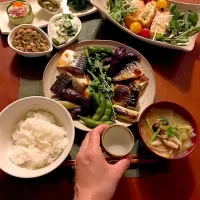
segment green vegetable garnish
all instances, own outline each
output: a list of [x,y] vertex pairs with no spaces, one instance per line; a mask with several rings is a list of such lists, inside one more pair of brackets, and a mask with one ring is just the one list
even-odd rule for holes
[[[103,94],[105,99],[110,101],[107,102],[112,102],[111,99],[113,99],[114,95],[114,91],[111,78],[107,76],[107,68],[104,68],[102,61],[103,59],[107,57],[112,56],[113,53],[111,49],[109,48],[97,47],[93,46],[89,46],[85,48],[85,54],[87,58],[88,63],[86,71],[89,73],[92,78],[92,80],[89,86],[89,89],[93,97],[93,99],[96,99],[97,104],[99,103],[97,99],[98,99],[96,94],[100,94],[99,93]],[[113,116],[110,116],[110,118],[114,116],[114,112],[112,109],[112,112]]]
[[169,137],[173,137],[178,135],[178,130],[176,128],[172,127],[168,127],[166,131],[167,136]]
[[147,144],[150,145],[151,145],[151,143],[155,140],[157,136],[160,131],[160,129],[159,129],[154,133],[152,134],[154,135],[152,135],[150,140],[149,140]]
[[135,10],[134,3],[133,5],[132,0],[109,0],[107,3],[108,9],[113,19],[120,23],[121,23],[123,22],[123,18],[131,12],[133,12]]
[[79,11],[84,10],[90,6],[91,6],[90,1],[91,0],[70,0],[66,1],[70,4],[68,5],[71,5],[75,10]]
[[150,130],[152,134],[151,138],[148,142],[147,144],[149,145],[155,140],[157,135],[160,131],[160,129],[159,129],[155,132],[154,132],[150,123],[148,119],[146,117],[145,119]]
[[177,45],[182,46],[187,45],[188,40],[189,42],[189,37],[193,36],[194,35],[199,32],[200,32],[200,27],[196,27],[198,23],[199,19],[198,14],[190,10],[189,9],[187,14],[176,10],[176,5],[173,5],[172,3],[170,10],[172,16],[173,14],[173,16],[168,26],[167,30],[165,34],[160,34],[162,33],[157,34],[156,39],[156,40],[172,44],[173,45]]
[[58,40],[54,38],[52,38],[53,43],[57,46],[61,45],[60,44]]

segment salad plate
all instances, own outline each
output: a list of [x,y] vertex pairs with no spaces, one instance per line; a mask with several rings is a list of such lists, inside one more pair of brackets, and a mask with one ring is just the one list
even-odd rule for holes
[[[109,48],[114,52],[118,48],[125,48],[127,52],[129,52],[136,53],[140,58],[140,64],[144,73],[148,79],[148,84],[145,89],[142,93],[138,101],[137,112],[139,113],[138,116],[140,116],[140,115],[144,109],[154,102],[156,91],[156,83],[153,70],[152,70],[151,66],[144,56],[134,49],[123,44],[114,41],[102,40],[93,40],[91,41],[87,41],[76,43],[69,45],[67,49],[72,50],[81,54],[84,54],[84,51],[85,47],[90,46],[101,48]],[[53,98],[54,94],[51,89],[56,80],[60,73],[58,70],[57,66],[59,58],[63,55],[64,50],[62,50],[56,54],[50,61],[46,67],[43,76],[43,92],[45,97]],[[76,128],[86,131],[92,130],[78,120],[74,120],[74,124]],[[120,124],[125,126],[127,127],[131,125],[133,123],[129,122],[121,121],[116,120],[116,124]]]
[[[37,27],[42,28],[47,26],[49,21],[52,16],[52,15],[49,14],[43,11],[37,2],[37,0],[29,0],[26,2],[30,3],[31,6],[34,14],[34,18],[32,23],[31,24]],[[0,3],[0,11],[1,15],[0,20],[0,27],[2,34],[9,34],[14,27],[15,29],[15,26],[10,23],[9,22],[8,16],[6,12],[8,6],[10,5],[11,1],[7,2],[4,2]]]
[[[108,19],[117,26],[127,33],[136,38],[142,41],[161,47],[172,49],[187,51],[191,51],[194,47],[198,34],[195,34],[191,36],[188,38],[186,38],[190,40],[187,43],[187,45],[173,45],[169,43],[150,39],[146,38],[141,36],[141,34],[136,34],[134,33],[128,28],[123,24],[118,23],[111,15],[111,14],[109,11],[107,4],[108,0],[100,0],[102,1],[96,0],[91,0],[91,2],[101,13],[105,15],[107,19]],[[168,7],[169,9],[172,4],[176,6],[176,9],[180,12],[182,12],[187,13],[189,9],[190,10],[194,12],[200,19],[200,4],[192,4],[179,2],[171,0],[169,0],[168,3]],[[196,27],[200,26],[200,20],[198,20],[198,22],[195,27]],[[117,12],[116,14],[115,17],[119,17]],[[168,14],[172,16],[174,15],[170,14]],[[132,0],[128,1],[130,2]]]

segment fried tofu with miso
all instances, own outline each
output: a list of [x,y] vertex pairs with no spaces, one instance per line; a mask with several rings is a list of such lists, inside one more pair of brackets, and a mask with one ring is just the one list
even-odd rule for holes
[[138,21],[138,17],[145,7],[145,4],[143,0],[137,0],[133,1],[133,2],[135,9],[135,10],[127,15],[124,19],[124,21],[127,27],[130,28],[131,24],[134,22]]
[[138,19],[138,20],[144,28],[149,28],[151,24],[156,13],[156,3],[155,1],[152,1],[148,2],[145,6],[145,7],[141,13],[139,14]]
[[167,28],[172,17],[172,14],[171,16],[169,11],[160,12],[162,11],[156,11],[156,14],[151,25],[150,29],[151,33],[151,37],[157,36],[155,35],[159,33],[164,34],[166,32]]

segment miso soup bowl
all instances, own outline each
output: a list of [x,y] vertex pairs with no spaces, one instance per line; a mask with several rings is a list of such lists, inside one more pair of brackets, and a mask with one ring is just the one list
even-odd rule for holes
[[[147,149],[148,149],[154,154],[162,158],[170,160],[174,160],[183,158],[187,156],[192,153],[196,146],[198,141],[198,134],[197,125],[193,117],[190,113],[190,112],[180,105],[177,104],[173,102],[164,101],[160,101],[152,104],[146,108],[140,116],[139,120],[138,121],[138,128],[140,136],[143,142]],[[194,132],[196,136],[192,138],[193,147],[192,145],[190,148],[183,152],[173,158],[168,158],[160,155],[155,152],[148,146],[145,136],[143,135],[142,128],[142,123],[141,123],[146,114],[149,113],[152,108],[162,109],[166,109],[173,110],[173,111],[181,116],[193,126]]]

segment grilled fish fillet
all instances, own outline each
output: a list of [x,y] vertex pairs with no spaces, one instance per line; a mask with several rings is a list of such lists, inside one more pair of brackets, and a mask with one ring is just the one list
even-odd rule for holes
[[156,11],[156,14],[151,25],[150,29],[151,33],[151,37],[152,37],[156,34],[154,33],[160,33],[164,34],[166,31],[170,21],[172,17],[172,16],[169,11],[159,12],[161,11]]
[[126,98],[130,95],[130,88],[128,86],[124,85],[118,85],[118,84],[114,86],[114,96],[113,100],[114,104],[117,104],[123,106],[124,103]]
[[128,65],[116,75],[113,79],[113,81],[122,81],[130,79],[133,79],[141,77],[144,73],[140,65],[138,64],[140,63],[134,62],[136,63],[132,63]]
[[130,95],[125,99],[124,104],[125,107],[133,110],[137,105],[137,103],[138,103],[141,92],[141,91],[135,88],[131,88],[130,91]]
[[134,88],[139,90],[142,91],[147,85],[149,81],[149,78],[144,75],[139,78],[132,81],[129,85],[130,88]]
[[145,7],[141,13],[140,13],[138,17],[138,21],[141,23],[143,27],[148,28],[149,28],[151,24],[156,13],[156,3],[155,1],[152,1],[148,2],[145,6]]
[[131,123],[136,121],[137,118],[139,113],[136,111],[131,110],[118,105],[113,105],[113,108],[115,112],[117,115],[117,117],[125,120],[131,122]]
[[134,5],[134,6],[136,9],[132,12],[127,15],[124,19],[124,21],[127,27],[130,28],[131,24],[134,22],[138,21],[138,17],[143,10],[145,6],[145,4],[143,0],[134,0],[136,1],[132,1]]

